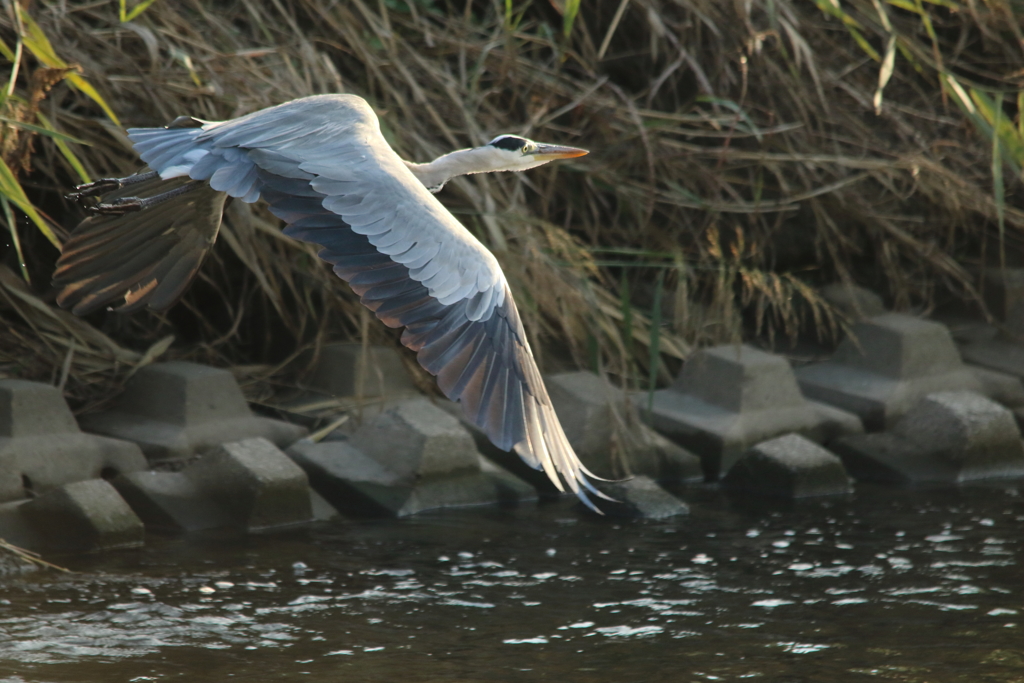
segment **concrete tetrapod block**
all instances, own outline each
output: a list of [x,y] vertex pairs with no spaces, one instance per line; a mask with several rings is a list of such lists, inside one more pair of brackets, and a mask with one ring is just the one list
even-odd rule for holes
[[65,484],[19,506],[19,511],[36,535],[28,544],[31,549],[82,552],[142,546],[144,539],[144,526],[138,517],[107,481],[100,479]]
[[[340,342],[327,344],[320,348],[319,354],[303,381],[303,387],[336,396],[391,397],[416,392],[416,387],[397,349],[378,345],[368,345],[365,349],[361,343]],[[301,355],[295,363],[300,367],[308,366],[313,360],[313,350]]]
[[705,476],[709,480],[716,480],[752,445],[779,435],[794,432],[817,442],[824,442],[838,435],[862,432],[862,427],[856,415],[803,398],[792,370],[784,358],[747,346],[723,345],[699,351],[687,362],[672,388],[654,392],[652,407],[648,414],[648,395],[637,395],[636,400],[638,408],[656,430],[700,456]]
[[832,447],[843,460],[848,470],[858,479],[897,483],[936,482],[957,483],[973,480],[1024,476],[1024,445],[1013,414],[1004,407],[983,396],[967,391],[933,393],[923,398],[898,421],[893,432],[843,437],[835,441]]
[[796,375],[804,394],[811,398],[831,404],[859,415],[868,431],[881,430],[891,426],[923,396],[937,391],[958,390],[984,391],[981,382],[962,362],[948,330],[944,325],[900,314],[886,314],[855,324],[851,336],[842,342],[831,360],[797,369]]
[[111,482],[126,502],[150,530],[174,532],[195,531],[227,527],[231,525],[231,518],[215,499],[205,495],[196,482],[184,472],[144,471],[118,476]]
[[288,449],[288,454],[307,472],[313,487],[335,507],[346,514],[356,516],[405,516],[432,509],[497,503],[511,505],[536,498],[536,491],[529,485],[481,457],[471,436],[453,416],[423,397],[401,402],[363,424],[349,440],[335,440],[316,443],[303,439]]
[[678,483],[693,483],[703,481],[705,477],[700,457],[660,434],[645,424],[638,424],[630,435],[629,443],[625,445],[626,455],[626,462],[623,469],[627,470],[626,475],[647,474],[658,481]]
[[3,551],[0,555],[0,580],[4,580],[36,571],[40,569],[39,565],[33,563],[14,554]]
[[987,269],[984,280],[984,293],[987,306],[1004,325],[1010,334],[1024,337],[1024,268]]
[[976,365],[967,365],[968,369],[972,372],[982,387],[982,394],[1011,409],[1024,406],[1024,382],[1019,378],[1012,375]]
[[859,320],[880,315],[886,312],[882,299],[875,292],[859,286],[841,282],[836,282],[824,286],[819,289],[819,293],[826,301],[845,315],[851,320]]
[[1012,376],[1024,381],[1024,343],[1014,341],[1002,338],[995,338],[960,345],[960,351],[964,360],[969,363]]
[[850,480],[840,459],[821,446],[799,435],[789,434],[757,444],[746,452],[731,468],[721,482],[726,488],[757,494],[790,498],[844,494],[852,491]]
[[[600,484],[600,489],[615,500],[611,501],[592,496],[591,498],[599,509],[606,515],[613,517],[627,517],[653,519],[662,519],[670,517],[689,514],[689,508],[685,503],[666,491],[649,477],[641,475],[627,480]],[[586,509],[580,504],[581,509]]]
[[252,532],[267,531],[306,524],[313,519],[307,476],[292,460],[266,439],[257,438],[222,445],[204,455],[179,472],[141,472],[118,477],[113,482],[118,491],[150,528],[178,531],[191,531],[228,527]]
[[0,380],[0,502],[22,499],[28,496],[39,495],[64,484],[145,469],[149,465],[136,444],[81,432],[60,391],[50,385],[19,380]]
[[202,450],[225,443],[258,437],[262,437],[281,447],[286,447],[307,433],[304,427],[281,421],[254,415],[250,410],[231,371],[192,363],[175,361],[150,365],[143,368],[130,380],[125,391],[110,411],[84,416],[81,421],[84,430],[136,442],[151,462],[185,459]]
[[484,432],[468,421],[458,403],[443,399],[435,399],[433,403],[454,418],[471,436],[478,452],[501,469],[528,483],[544,499],[554,499],[562,495],[543,471],[533,469],[514,452],[501,450],[494,445]]
[[631,427],[627,427],[628,417],[624,411],[635,409],[626,403],[625,394],[593,372],[579,371],[545,376],[545,383],[554,408],[570,443],[587,468],[601,476],[613,477],[642,474],[663,481],[695,481],[703,478],[699,458],[685,449],[662,437],[645,425],[634,421]]

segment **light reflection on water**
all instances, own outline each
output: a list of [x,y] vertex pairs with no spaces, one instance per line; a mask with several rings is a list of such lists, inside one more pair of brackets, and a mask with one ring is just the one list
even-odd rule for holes
[[401,522],[342,524],[280,536],[244,539],[155,539],[145,550],[71,559],[76,575],[35,574],[0,585],[0,680],[17,681],[283,680],[476,681],[540,680],[587,681],[738,681],[750,679],[778,682],[869,680],[926,681],[1024,681],[1023,503],[1020,484],[928,492],[862,488],[854,498],[801,504],[788,509],[727,500],[709,489],[686,492],[695,514],[668,522],[617,522],[589,519],[567,504],[507,512],[479,510],[444,513]]

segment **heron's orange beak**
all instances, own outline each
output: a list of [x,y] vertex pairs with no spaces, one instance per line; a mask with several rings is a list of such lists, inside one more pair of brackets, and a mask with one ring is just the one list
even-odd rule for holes
[[531,155],[540,160],[547,161],[558,159],[574,158],[583,156],[589,154],[588,150],[573,147],[542,144],[538,144],[536,150]]

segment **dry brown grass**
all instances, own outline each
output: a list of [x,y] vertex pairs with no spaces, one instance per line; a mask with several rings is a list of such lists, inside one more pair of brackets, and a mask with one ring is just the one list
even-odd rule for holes
[[[838,278],[875,287],[897,309],[928,308],[939,290],[975,297],[974,266],[1019,254],[1024,217],[1012,134],[1020,124],[1017,98],[1024,72],[1019,20],[1005,0],[932,3],[865,0],[843,1],[844,16],[831,1],[606,0],[584,4],[566,39],[563,18],[548,2],[243,0],[235,2],[158,1],[130,23],[118,23],[118,2],[34,2],[30,11],[63,59],[76,65],[126,125],[160,125],[183,113],[211,119],[231,117],[311,93],[346,91],[364,96],[376,108],[389,141],[404,157],[421,161],[506,131],[591,148],[589,157],[516,175],[475,176],[454,182],[441,198],[499,257],[512,285],[542,367],[599,367],[635,387],[672,370],[694,345],[814,327],[827,335],[840,324],[812,287]],[[266,379],[300,346],[370,333],[376,341],[394,343],[392,333],[368,322],[346,287],[303,245],[285,240],[265,211],[234,204],[213,256],[182,303],[165,316],[96,314],[83,325],[52,309],[46,284],[56,252],[31,224],[18,225],[32,287],[16,285],[18,265],[8,249],[0,299],[0,372],[44,379],[67,377],[69,394],[91,407],[173,334],[172,354],[242,367],[239,374]],[[38,105],[56,129],[92,144],[72,146],[90,176],[123,175],[137,166],[124,137],[89,97],[61,82]],[[59,198],[78,178],[51,140],[37,138],[23,185],[60,234],[81,219],[81,210]],[[1005,91],[1003,142],[1009,173],[994,181],[993,144],[977,114],[962,109],[944,77],[951,75],[972,92]],[[26,95],[37,63],[26,55],[15,90]],[[0,37],[15,44],[14,23],[0,16]],[[895,59],[887,80],[887,47]]]

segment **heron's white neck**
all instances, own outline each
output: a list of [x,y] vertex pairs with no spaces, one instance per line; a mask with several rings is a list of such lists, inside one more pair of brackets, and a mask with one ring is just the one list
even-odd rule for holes
[[459,150],[446,154],[428,163],[421,164],[405,161],[406,165],[427,189],[435,193],[441,189],[449,179],[462,175],[507,170],[507,160],[496,149],[486,147],[482,147]]

